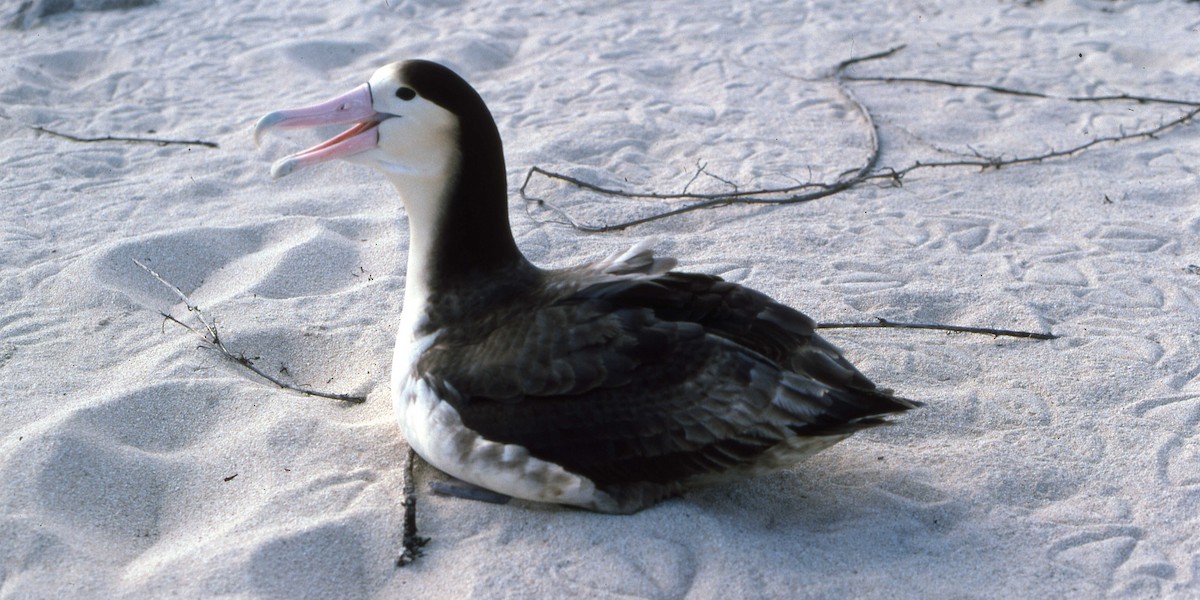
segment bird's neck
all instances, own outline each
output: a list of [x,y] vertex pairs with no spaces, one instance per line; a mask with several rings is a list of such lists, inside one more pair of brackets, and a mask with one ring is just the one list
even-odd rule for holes
[[463,298],[482,298],[478,291],[489,286],[503,287],[532,278],[536,270],[519,251],[511,232],[508,216],[506,175],[502,164],[490,169],[476,164],[473,170],[467,157],[462,157],[463,168],[450,168],[447,172],[425,177],[388,175],[402,197],[408,215],[410,236],[402,325],[402,330],[414,333],[430,320],[439,321],[456,318],[459,312],[473,308],[463,305]]

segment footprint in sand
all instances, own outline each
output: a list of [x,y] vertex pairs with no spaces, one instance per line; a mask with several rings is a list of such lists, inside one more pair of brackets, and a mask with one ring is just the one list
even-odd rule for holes
[[1188,489],[1194,493],[1200,491],[1200,436],[1182,437],[1172,435],[1168,441],[1159,447],[1157,455],[1159,478],[1171,487]]
[[1170,239],[1136,225],[1105,224],[1092,229],[1084,234],[1086,238],[1091,239],[1098,246],[1108,251],[1135,253],[1141,253],[1156,252],[1171,243]]
[[1051,561],[1086,575],[1088,580],[1106,590],[1113,585],[1116,572],[1125,564],[1144,535],[1140,528],[1128,526],[1108,526],[1097,530],[1073,533],[1066,536],[1051,544],[1047,554]]
[[343,581],[337,592],[340,598],[352,599],[369,597],[367,568],[363,557],[369,554],[368,534],[362,530],[367,526],[359,520],[324,523],[292,533],[288,533],[274,537],[254,550],[245,568],[256,595],[265,598],[309,598],[314,590],[324,589],[328,581]]
[[651,599],[682,598],[687,596],[697,572],[697,558],[691,550],[682,544],[664,539],[651,537],[632,544],[611,542],[581,550],[561,560],[554,566],[552,576],[561,582],[560,589],[581,597],[604,598],[640,598]]

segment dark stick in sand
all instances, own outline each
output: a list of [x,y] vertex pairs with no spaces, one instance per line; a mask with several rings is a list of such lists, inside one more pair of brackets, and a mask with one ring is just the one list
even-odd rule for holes
[[202,331],[165,312],[159,312],[166,319],[181,326],[195,334],[205,342],[207,348],[213,349],[230,360],[279,387],[304,394],[353,403],[363,403],[367,399],[362,396],[325,392],[292,385],[273,376],[256,366],[251,359],[242,354],[231,351],[224,343],[214,322],[208,320],[197,305],[178,287],[168,282],[156,272],[136,259],[132,259],[134,263],[176,294],[183,301],[189,312],[193,313],[204,328]]

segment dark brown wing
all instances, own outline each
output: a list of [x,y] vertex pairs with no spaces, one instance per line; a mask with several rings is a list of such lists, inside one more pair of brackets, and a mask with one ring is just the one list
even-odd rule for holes
[[832,347],[813,332],[813,321],[759,293],[711,276],[670,273],[661,276],[596,284],[556,301],[533,305],[506,322],[483,328],[485,336],[465,335],[470,326],[447,330],[421,360],[421,368],[446,400],[453,404],[467,426],[493,441],[524,446],[532,455],[586,476],[603,488],[640,482],[667,483],[742,466],[788,437],[845,435],[880,422],[880,416],[916,406],[878,390]]

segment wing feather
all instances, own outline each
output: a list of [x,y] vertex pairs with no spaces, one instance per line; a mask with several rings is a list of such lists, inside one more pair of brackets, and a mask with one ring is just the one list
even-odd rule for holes
[[532,304],[501,322],[448,329],[422,358],[422,368],[468,425],[489,440],[524,446],[533,456],[560,464],[607,488],[659,484],[722,472],[743,465],[796,435],[841,436],[881,422],[880,416],[916,406],[877,388],[815,332],[812,320],[764,295],[714,276],[672,273],[599,282],[564,296]]

